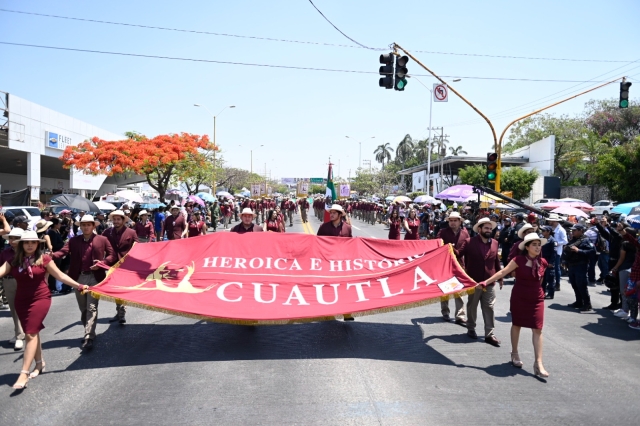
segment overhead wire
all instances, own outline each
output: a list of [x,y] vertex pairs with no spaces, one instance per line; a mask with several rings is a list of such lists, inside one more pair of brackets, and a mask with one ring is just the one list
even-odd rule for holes
[[[244,62],[194,58],[176,57],[160,55],[143,54],[86,49],[31,44],[0,41],[0,44],[14,46],[36,48],[76,52],[143,58],[206,63],[274,68],[315,71],[336,72],[362,74],[372,74],[379,75],[379,73],[374,71],[351,70],[296,66],[273,64],[267,64]],[[448,75],[443,75],[444,78],[457,78],[487,80],[512,81],[543,82],[553,82],[558,83],[575,82],[586,82],[588,81],[574,80],[536,79],[520,78],[498,77],[491,77]],[[417,76],[432,77],[431,75],[413,74]]]
[[[198,30],[185,29],[141,24],[119,22],[95,19],[65,16],[0,8],[0,12],[20,14],[50,18],[110,25],[166,31],[180,32],[187,33],[246,39],[262,40],[266,41],[334,47],[349,48],[361,48],[377,50],[387,50],[387,48],[372,48],[362,45],[352,39],[348,38],[359,45],[351,45],[297,40],[245,35]],[[627,63],[630,61],[622,60],[588,59],[535,57],[470,53],[448,52],[424,50],[412,50],[413,52],[431,54],[476,57],[483,57],[505,59],[538,60],[553,61],[617,63]]]

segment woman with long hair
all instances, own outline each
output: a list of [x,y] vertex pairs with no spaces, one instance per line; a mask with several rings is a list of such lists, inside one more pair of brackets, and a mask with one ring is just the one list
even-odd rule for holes
[[277,214],[275,210],[269,210],[267,216],[267,220],[263,223],[263,228],[265,232],[284,232],[282,229],[282,223],[278,219]]
[[417,218],[417,214],[416,209],[411,209],[408,214],[408,218],[403,221],[403,226],[406,231],[404,240],[419,240],[420,238],[419,234],[420,224],[420,219]]
[[[13,389],[23,389],[27,386],[27,382],[45,371],[45,364],[42,354],[42,348],[39,333],[44,327],[43,322],[49,310],[51,303],[51,293],[48,288],[45,278],[48,273],[58,280],[77,290],[86,291],[89,287],[79,284],[59,270],[49,255],[44,254],[40,244],[45,241],[40,239],[34,231],[25,231],[19,240],[14,258],[11,262],[6,262],[0,266],[0,278],[10,274],[17,281],[17,288],[15,300],[15,308],[17,315],[25,334],[26,344],[24,352],[22,369]],[[35,360],[35,367],[33,371],[28,371]]]
[[200,210],[196,208],[192,211],[191,218],[188,223],[188,236],[189,238],[207,234],[206,233],[206,224],[202,219]]
[[398,208],[394,208],[390,216],[388,221],[389,227],[388,239],[393,240],[400,240],[400,228],[403,222],[403,220],[400,216],[398,212]]
[[511,362],[514,367],[521,368],[523,364],[518,355],[518,344],[521,327],[532,328],[535,359],[534,368],[534,375],[545,378],[549,376],[542,363],[543,343],[542,331],[544,319],[544,293],[542,283],[548,263],[541,255],[542,247],[548,241],[534,233],[525,236],[524,240],[519,243],[520,254],[514,257],[506,267],[481,284],[485,286],[505,277],[515,271],[516,279],[511,295],[510,305],[512,318],[511,337],[512,350],[511,355]]

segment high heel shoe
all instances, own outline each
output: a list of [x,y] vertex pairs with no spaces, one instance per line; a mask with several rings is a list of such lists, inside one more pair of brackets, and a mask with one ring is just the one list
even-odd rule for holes
[[27,377],[27,379],[25,383],[20,385],[18,384],[17,383],[12,386],[14,390],[15,389],[20,390],[27,388],[27,385],[29,380],[29,376],[30,372],[25,370],[21,370],[20,374],[25,374]]
[[549,373],[540,365],[539,367],[537,363],[534,363],[534,375],[542,378],[546,378],[549,377]]
[[[45,372],[45,369],[46,363],[42,360],[38,361],[35,361],[36,365],[36,367],[29,375],[29,379],[33,379]],[[40,368],[37,367],[38,364],[42,364]]]
[[521,368],[523,367],[523,363],[522,361],[518,359],[517,360],[514,358],[518,357],[519,359],[519,357],[518,353],[511,353],[511,362],[513,366],[517,368]]

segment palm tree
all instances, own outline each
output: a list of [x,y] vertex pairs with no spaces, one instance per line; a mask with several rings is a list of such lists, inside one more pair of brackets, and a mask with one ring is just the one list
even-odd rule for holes
[[389,162],[392,157],[391,153],[394,151],[389,142],[378,146],[374,152],[376,161],[382,164],[382,168],[384,168],[385,161]]
[[449,147],[449,149],[451,153],[453,156],[457,156],[463,154],[468,154],[463,148],[462,146],[458,146],[457,148]]
[[403,169],[407,160],[408,160],[413,156],[415,145],[410,135],[408,133],[398,145],[396,149],[396,159],[400,161]]
[[428,155],[429,139],[424,139],[417,142],[414,153],[419,161],[422,163],[426,163],[428,159]]

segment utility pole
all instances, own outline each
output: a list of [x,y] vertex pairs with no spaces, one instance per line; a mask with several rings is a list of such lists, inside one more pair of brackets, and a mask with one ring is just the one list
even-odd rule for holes
[[[443,127],[433,127],[429,126],[428,131],[429,129],[428,144],[428,159],[427,163],[428,169],[428,178],[427,191],[427,195],[431,195],[433,194],[429,194],[429,189],[431,181],[431,160],[432,140],[431,131],[434,130],[434,131],[439,130],[443,131]],[[436,185],[434,183],[434,191],[433,195],[435,195],[435,187]],[[433,96],[430,97],[433,98]]]

